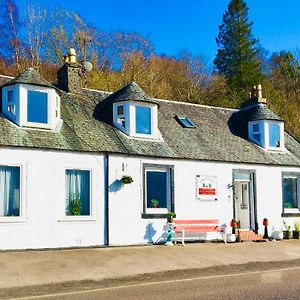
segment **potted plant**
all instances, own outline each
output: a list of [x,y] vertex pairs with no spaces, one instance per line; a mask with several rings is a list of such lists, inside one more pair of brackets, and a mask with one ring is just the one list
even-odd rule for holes
[[293,238],[296,239],[300,239],[300,224],[299,222],[295,222],[294,227],[293,234]]
[[176,214],[172,212],[168,212],[167,215],[167,223],[173,223],[173,218],[176,217]]
[[132,177],[127,175],[123,175],[125,176],[122,176],[121,181],[120,179],[122,187],[127,184],[131,184],[133,181]]
[[284,221],[283,222],[286,230],[283,231],[283,238],[286,239],[291,239],[292,235],[291,226],[289,225]]
[[157,199],[153,198],[152,200],[151,198],[151,203],[153,208],[158,208],[159,204],[159,201]]
[[80,194],[71,194],[69,197],[69,202],[67,215],[72,216],[77,216],[81,214],[81,211],[82,207]]

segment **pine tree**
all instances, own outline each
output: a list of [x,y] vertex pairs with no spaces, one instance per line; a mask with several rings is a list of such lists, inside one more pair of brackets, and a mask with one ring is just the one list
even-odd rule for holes
[[219,28],[219,33],[216,39],[218,50],[214,63],[216,69],[220,74],[224,76],[230,88],[234,91],[240,91],[247,90],[254,85],[258,84],[262,78],[262,73],[260,64],[258,59],[257,40],[252,36],[251,29],[253,22],[248,21],[248,11],[249,9],[243,0],[231,0],[228,6],[228,10],[223,14],[223,21]]

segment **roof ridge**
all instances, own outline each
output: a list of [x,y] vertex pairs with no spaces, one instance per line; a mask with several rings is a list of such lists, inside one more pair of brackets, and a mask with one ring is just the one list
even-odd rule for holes
[[13,76],[5,75],[0,74],[0,77],[12,79],[16,77]]

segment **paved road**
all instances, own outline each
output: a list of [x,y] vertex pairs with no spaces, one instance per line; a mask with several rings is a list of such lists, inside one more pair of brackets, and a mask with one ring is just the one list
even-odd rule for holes
[[300,266],[288,266],[283,264],[282,267],[276,265],[276,269],[269,270],[272,266],[262,266],[258,265],[247,268],[240,266],[230,266],[220,269],[210,269],[203,273],[199,274],[199,270],[191,270],[173,275],[169,274],[159,274],[143,278],[118,282],[111,285],[96,287],[98,286],[82,286],[81,289],[76,291],[76,286],[71,290],[55,295],[55,291],[49,291],[48,295],[35,297],[19,298],[22,299],[41,299],[45,300],[52,299],[56,300],[67,299],[98,299],[112,300],[121,299],[123,300],[128,299],[132,300],[139,299],[151,300],[160,299],[184,300],[189,299],[236,299],[240,300],[245,299],[300,299]]

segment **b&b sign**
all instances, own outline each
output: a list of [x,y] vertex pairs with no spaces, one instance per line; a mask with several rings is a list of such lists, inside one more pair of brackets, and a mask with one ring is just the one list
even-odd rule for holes
[[196,196],[197,200],[203,200],[216,201],[217,199],[217,177],[215,176],[201,175],[197,175],[196,180],[196,188],[197,194]]

